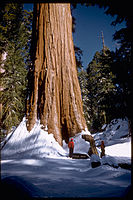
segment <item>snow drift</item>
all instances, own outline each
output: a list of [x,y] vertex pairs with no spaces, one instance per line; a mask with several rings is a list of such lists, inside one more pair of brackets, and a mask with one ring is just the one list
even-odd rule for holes
[[[60,146],[53,136],[53,134],[48,134],[48,132],[42,129],[42,124],[41,126],[39,119],[35,124],[33,129],[29,132],[27,130],[26,124],[26,120],[24,117],[22,121],[20,124],[13,133],[11,133],[7,136],[6,140],[10,139],[9,140],[3,148],[1,153],[2,159],[19,158],[23,159],[26,158],[43,158],[47,157],[52,158],[64,158],[68,157],[68,146],[63,140],[63,147]],[[128,137],[124,138],[122,137],[128,135],[128,124],[127,120],[123,120],[119,119],[117,120],[113,120],[110,124],[106,126],[106,128],[103,132],[94,134],[93,136],[95,140],[98,151],[100,155],[100,148],[101,140],[104,140],[105,144],[105,154],[110,156],[114,156],[127,157],[131,159],[131,138]],[[74,137],[75,148],[74,146],[74,153],[87,153],[89,149],[90,145],[89,142],[88,142],[81,138],[83,134],[90,134],[90,132],[86,130],[79,133]]]
[[[11,132],[6,139],[10,138],[10,139],[7,143],[2,150],[2,157],[3,159],[10,158],[32,158],[38,157],[36,158],[53,157],[51,158],[66,157],[68,154],[68,149],[67,145],[63,140],[63,148],[61,147],[55,139],[53,135],[54,134],[48,134],[48,132],[41,129],[41,126],[40,121],[37,121],[33,128],[29,133],[27,130],[26,124],[26,120],[24,117],[22,121],[20,124],[16,129],[13,134]],[[77,135],[74,139],[75,144],[75,148],[74,151],[80,153],[87,153],[89,148],[89,143],[82,139],[82,134],[90,134],[90,133],[86,131],[87,132],[82,131],[82,133]]]
[[[97,146],[100,145],[101,140],[104,140],[105,146],[108,146],[116,143],[120,143],[122,142],[122,138],[127,137],[129,133],[128,128],[128,120],[126,119],[116,119],[112,120],[110,124],[106,125],[106,123],[103,127],[103,129],[106,129],[103,132],[97,133],[93,135],[94,137],[95,142],[96,140],[96,144]],[[123,140],[124,142],[126,141],[124,140]]]
[[2,158],[6,159],[7,157],[10,158],[10,157],[29,158],[36,157],[40,158],[47,157],[57,157],[61,154],[65,155],[66,152],[63,149],[55,140],[52,134],[48,134],[48,132],[41,129],[41,125],[40,125],[39,121],[37,121],[33,129],[29,132],[27,130],[26,124],[26,120],[24,117],[23,120],[20,124],[16,129],[10,139],[4,147],[2,151]]

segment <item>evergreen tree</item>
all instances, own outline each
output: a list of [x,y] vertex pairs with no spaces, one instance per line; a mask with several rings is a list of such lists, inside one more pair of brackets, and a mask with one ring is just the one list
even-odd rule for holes
[[112,23],[112,25],[118,25],[116,24],[121,23],[125,20],[126,24],[126,28],[122,29],[115,33],[114,38],[116,40],[120,43],[121,46],[120,46],[119,50],[117,49],[114,55],[114,61],[112,66],[112,70],[115,74],[117,78],[117,84],[119,88],[118,87],[119,92],[121,89],[121,95],[119,95],[119,100],[121,99],[123,100],[124,108],[121,101],[121,103],[119,103],[123,109],[123,115],[127,116],[129,121],[129,128],[130,134],[132,133],[133,135],[133,112],[131,112],[133,99],[133,92],[132,88],[133,82],[133,56],[132,58],[133,50],[133,36],[132,38],[133,32],[133,21],[132,8],[131,1],[127,0],[125,4],[125,1],[121,1],[121,4],[115,4],[117,3],[113,0],[108,1],[104,0],[98,0],[92,1],[94,0],[89,0],[89,3],[86,3],[87,6],[93,5],[91,6],[97,5],[101,8],[102,7],[104,8],[107,15],[110,14],[111,16],[115,16],[115,20]]
[[[132,90],[133,82],[133,56],[132,58],[133,50],[133,21],[132,8],[131,1],[127,0],[126,3],[123,0],[120,4],[113,0],[108,1],[106,0],[90,0],[86,3],[80,3],[83,5],[89,6],[93,6],[98,5],[100,9],[101,8],[103,7],[105,11],[105,14],[115,17],[115,20],[110,24],[115,26],[116,25],[123,22],[125,20],[126,24],[126,28],[121,29],[115,33],[114,38],[114,40],[117,40],[120,45],[120,49],[116,49],[116,52],[114,52],[112,65],[111,70],[115,75],[116,77],[115,81],[117,88],[117,95],[112,94],[111,96],[114,96],[115,104],[113,108],[115,108],[113,110],[114,116],[119,117],[123,117],[128,116],[130,134],[133,133],[133,112],[131,112],[133,99],[133,88]],[[76,4],[74,2],[72,7],[76,8]]]
[[32,13],[23,10],[23,6],[20,4],[16,4],[13,3],[9,4],[2,4],[1,9],[0,7],[1,12],[0,17],[1,17],[0,24],[0,51],[2,55],[6,51],[6,59],[3,61],[1,61],[1,68],[4,70],[1,74],[1,83],[2,87],[1,96],[2,112],[2,116],[1,123],[2,129],[6,130],[7,134],[10,131],[11,127],[19,124],[22,119],[24,115],[25,109],[26,87],[27,83],[26,78],[27,72],[27,68],[29,64],[30,60],[29,53],[30,42],[31,32],[31,25]]
[[83,54],[82,50],[78,47],[76,46],[74,46],[75,53],[76,63],[77,69],[79,70],[83,69],[82,60],[81,58]]
[[92,128],[98,130],[104,123],[108,123],[110,121],[111,117],[110,115],[109,117],[109,111],[111,108],[111,101],[110,103],[111,98],[110,98],[116,91],[115,86],[113,81],[115,77],[111,71],[111,66],[112,60],[111,53],[107,47],[105,49],[99,52],[96,52],[93,59],[89,64],[87,69],[88,77],[88,86],[90,103],[90,116]]
[[82,98],[83,104],[84,118],[85,116],[87,126],[90,131],[91,125],[91,117],[90,113],[91,109],[90,104],[91,106],[91,98],[89,98],[90,92],[88,89],[89,78],[87,73],[83,68],[78,72],[78,76],[80,85]]
[[120,44],[120,48],[115,51],[113,55],[114,61],[112,65],[112,70],[114,74],[115,74],[117,78],[117,82],[116,82],[120,92],[120,94],[122,101],[121,100],[120,105],[123,109],[122,115],[122,117],[128,117],[129,123],[129,127],[130,135],[132,131],[133,133],[133,115],[131,111],[132,107],[133,97],[133,88],[132,90],[133,84],[133,60],[132,56],[133,46],[133,41],[132,37],[133,31],[133,18],[130,17],[126,19],[126,28],[123,28],[118,31],[114,34],[114,40],[115,40]]

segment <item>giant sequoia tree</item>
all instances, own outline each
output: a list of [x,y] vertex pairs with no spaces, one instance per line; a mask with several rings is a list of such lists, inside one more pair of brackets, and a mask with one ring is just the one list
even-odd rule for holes
[[29,94],[27,110],[27,116],[28,120],[27,125],[29,132],[33,127],[37,118],[39,118],[41,123],[44,129],[48,128],[48,133],[53,133],[55,138],[61,146],[63,138],[67,141],[70,136],[74,136],[76,133],[80,132],[86,128],[86,124],[83,113],[82,102],[80,88],[77,76],[77,72],[72,34],[72,18],[71,13],[70,4],[51,4],[43,3],[34,5],[33,29],[32,54],[33,68],[29,74],[33,79],[30,79],[31,92]]

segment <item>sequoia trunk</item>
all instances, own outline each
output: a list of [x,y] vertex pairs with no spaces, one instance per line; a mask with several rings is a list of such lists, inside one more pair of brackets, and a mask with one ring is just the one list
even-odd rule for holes
[[44,129],[48,129],[48,132],[53,134],[58,143],[62,146],[62,139],[68,140],[70,136],[74,136],[75,134],[80,132],[86,128],[86,124],[83,113],[82,104],[81,93],[77,75],[74,47],[73,43],[72,34],[72,19],[70,7],[70,4],[51,4],[44,3],[40,4],[36,4],[34,7],[33,39],[32,50],[33,48],[33,72],[34,74],[32,92],[28,101],[28,107],[27,116],[28,120],[27,127],[29,131],[33,128],[34,124],[38,117],[43,125]]

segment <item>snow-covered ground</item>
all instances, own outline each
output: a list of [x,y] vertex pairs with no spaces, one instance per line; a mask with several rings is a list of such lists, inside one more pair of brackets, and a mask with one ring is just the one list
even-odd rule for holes
[[31,195],[34,197],[119,197],[123,196],[125,192],[127,187],[131,184],[131,174],[129,170],[119,168],[117,169],[106,165],[102,165],[96,168],[92,168],[90,164],[90,160],[55,159],[47,158],[41,159],[19,159],[6,160],[2,162],[2,178],[9,177],[16,180],[19,179],[25,182],[25,186],[29,191],[32,188]]
[[[23,120],[14,132],[9,134],[7,138],[8,142],[3,148],[1,152],[1,175],[3,182],[12,182],[15,189],[15,185],[21,185],[22,189],[28,191],[29,195],[33,197],[122,197],[131,186],[131,171],[118,166],[119,163],[124,163],[131,164],[131,138],[127,137],[122,137],[128,135],[128,131],[127,120],[120,120],[114,121],[109,125],[106,128],[102,133],[98,133],[94,135],[98,151],[100,156],[100,149],[99,145],[102,139],[105,141],[105,150],[106,156],[101,159],[100,158],[101,166],[94,168],[91,167],[91,159],[72,159],[68,157],[68,149],[67,144],[63,141],[63,148],[56,142],[52,134],[48,134],[47,131],[42,130],[38,120],[31,132],[28,132],[26,128],[26,121],[25,118]],[[82,134],[88,133],[90,132],[84,132],[77,134],[74,138],[75,147],[74,150],[75,153],[87,153],[90,146],[89,142],[82,139]]]

